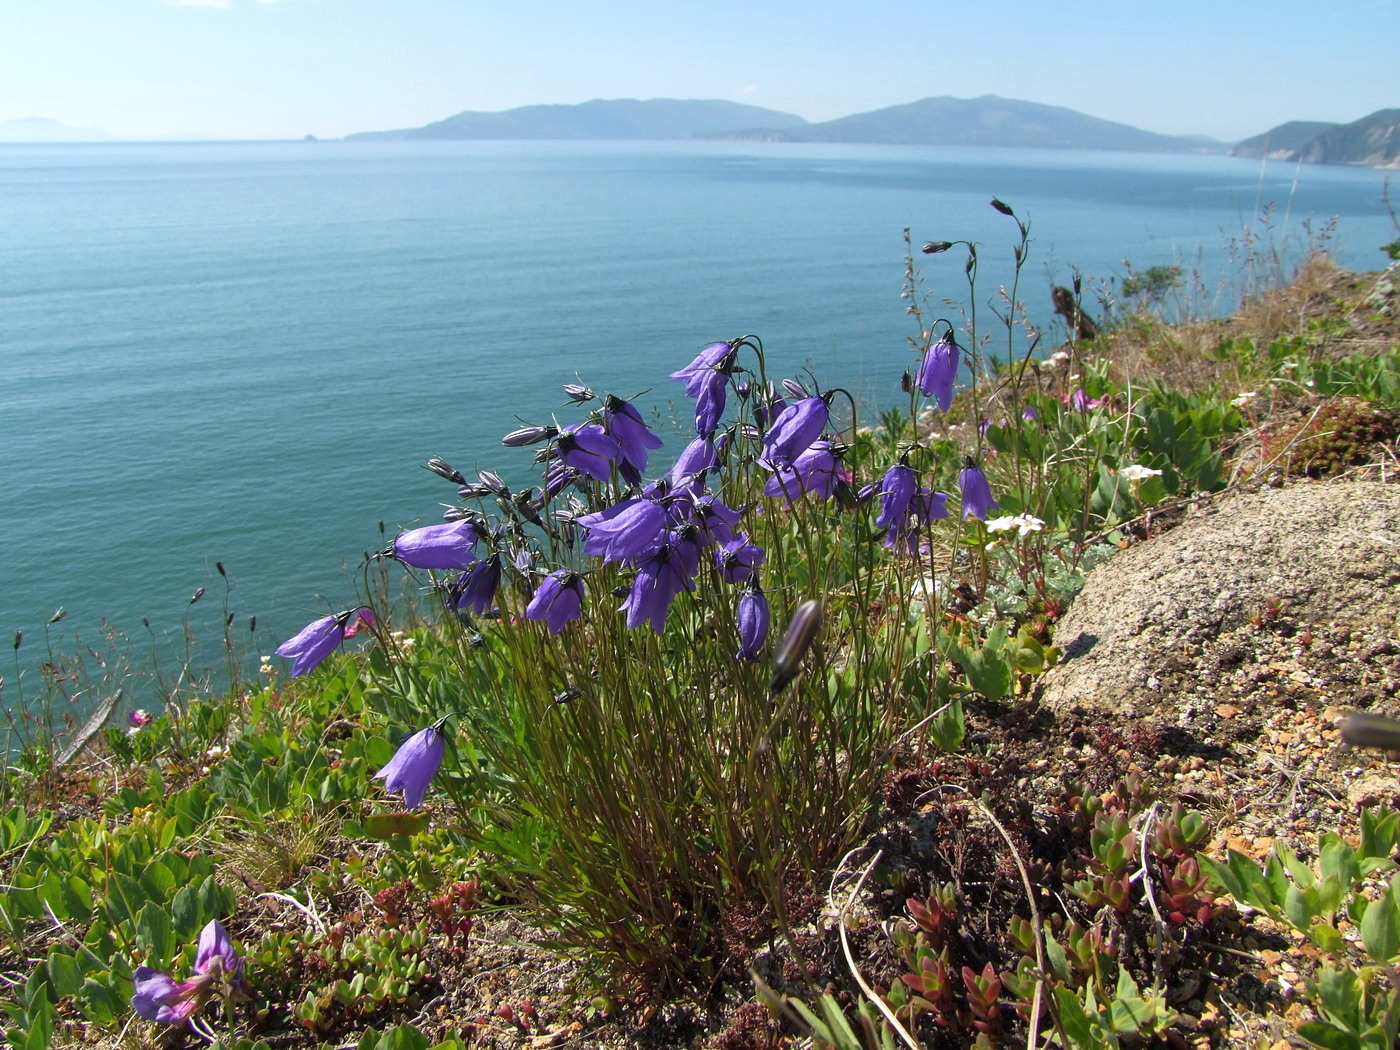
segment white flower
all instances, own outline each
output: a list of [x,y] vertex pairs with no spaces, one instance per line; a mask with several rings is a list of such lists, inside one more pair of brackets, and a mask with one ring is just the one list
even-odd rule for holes
[[1023,537],[1033,532],[1037,532],[1042,530],[1045,524],[1043,520],[1030,515],[1020,515],[1018,518],[1019,535]]
[[1069,361],[1071,356],[1067,351],[1057,351],[1050,356],[1048,360],[1050,364],[1055,365],[1061,364]]
[[1241,392],[1241,393],[1230,401],[1233,406],[1242,408],[1249,404],[1253,399],[1257,397],[1257,392],[1251,391]]
[[1045,521],[1030,515],[1022,514],[1011,516],[1004,516],[986,520],[985,526],[989,532],[999,532],[1008,531],[1014,528],[1018,530],[1018,535],[1023,538],[1033,532],[1042,531]]
[[1151,477],[1161,475],[1162,471],[1158,469],[1153,469],[1137,464],[1133,464],[1120,469],[1119,475],[1132,482],[1141,482]]

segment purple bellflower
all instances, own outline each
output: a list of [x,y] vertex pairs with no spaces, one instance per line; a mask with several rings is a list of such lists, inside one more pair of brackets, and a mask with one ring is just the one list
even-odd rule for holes
[[740,533],[731,540],[720,545],[714,556],[715,565],[727,583],[740,584],[746,582],[766,559],[766,553],[764,549],[749,542],[744,534]]
[[960,348],[953,340],[951,330],[928,348],[918,371],[918,386],[924,397],[934,397],[940,411],[947,412],[952,403],[954,384],[959,364]]
[[691,520],[699,531],[702,544],[706,546],[717,543],[725,543],[733,539],[733,531],[741,519],[741,513],[725,504],[716,496],[710,495],[693,502]]
[[433,725],[415,733],[404,741],[391,759],[373,778],[385,780],[385,789],[389,792],[403,791],[405,808],[412,809],[422,806],[428,785],[440,767],[444,754],[444,742],[441,730],[447,719],[445,717]]
[[662,634],[670,604],[681,591],[692,589],[693,581],[686,575],[683,556],[668,544],[660,547],[641,564],[628,597],[622,608],[627,612],[626,627],[632,629],[649,622],[656,634]]
[[696,432],[700,437],[707,438],[712,436],[724,411],[730,374],[733,369],[735,350],[729,343],[720,342],[705,347],[689,365],[671,374],[671,378],[685,382],[687,395],[696,399]]
[[764,438],[762,457],[776,465],[782,463],[790,463],[811,446],[823,434],[829,419],[829,397],[804,397],[787,407],[777,416]]
[[463,569],[478,559],[475,550],[479,537],[473,524],[467,520],[458,520],[446,524],[432,525],[404,532],[395,539],[392,549],[393,557],[408,566],[423,569]]
[[909,515],[910,505],[916,493],[917,481],[914,471],[906,464],[901,463],[890,469],[879,484],[878,490],[881,500],[881,509],[875,523],[876,527],[897,531],[903,528]]
[[599,512],[583,515],[575,521],[586,530],[584,553],[602,558],[606,561],[618,561],[634,559],[648,554],[661,544],[667,522],[666,510],[659,504],[645,498],[633,497]]
[[740,643],[737,658],[748,661],[757,661],[767,639],[771,618],[769,604],[754,575],[739,597],[736,616]]
[[698,487],[702,482],[704,473],[718,466],[718,460],[714,441],[707,437],[696,437],[683,450],[668,474],[673,486],[678,489],[685,487]]
[[970,457],[966,462],[966,466],[959,473],[959,483],[963,518],[972,517],[984,521],[989,512],[998,508],[999,504],[993,498],[989,483],[981,469]]
[[584,424],[566,428],[559,433],[556,444],[560,459],[567,465],[599,481],[608,481],[611,475],[611,464],[620,458],[622,450],[617,440],[606,433],[601,426],[594,424]]
[[352,636],[358,629],[359,621],[372,626],[375,622],[374,612],[367,607],[360,607],[335,615],[325,616],[314,621],[292,638],[279,645],[275,651],[276,655],[293,659],[292,676],[296,677],[310,672],[332,652],[348,636]]
[[526,609],[525,615],[529,619],[537,621],[544,620],[551,634],[558,635],[567,623],[580,618],[584,592],[583,578],[579,573],[562,569],[549,574],[539,585]]
[[783,497],[791,504],[810,491],[823,500],[830,498],[839,482],[843,477],[829,441],[819,440],[802,453],[790,464],[773,464],[761,460],[762,465],[773,471],[764,488],[765,495],[772,497]]
[[621,462],[631,466],[640,472],[647,470],[648,450],[661,448],[664,442],[646,426],[634,404],[610,395],[605,399],[602,420],[603,429],[619,443],[621,450]]
[[494,607],[496,593],[501,580],[501,559],[499,554],[494,554],[487,558],[479,560],[465,570],[449,588],[448,601],[451,608],[459,612],[471,612],[482,615]]
[[247,998],[246,983],[243,977],[243,961],[234,948],[226,930],[216,919],[206,925],[200,935],[194,967],[196,976],[188,981],[176,981],[167,974],[142,965],[135,968],[132,1007],[138,1015],[148,1020],[166,1024],[176,1024],[186,1021],[199,1011],[215,992],[229,998]]

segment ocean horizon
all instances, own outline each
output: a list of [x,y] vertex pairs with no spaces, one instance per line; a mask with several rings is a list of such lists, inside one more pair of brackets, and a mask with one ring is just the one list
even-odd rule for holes
[[[225,619],[253,661],[313,618],[354,604],[361,559],[401,528],[437,521],[454,488],[421,467],[432,456],[529,484],[530,451],[502,448],[499,437],[523,423],[580,421],[561,389],[572,381],[637,399],[662,426],[687,412],[669,375],[706,343],[751,332],[763,339],[770,373],[849,387],[870,407],[897,404],[915,327],[905,310],[905,239],[977,241],[979,321],[985,333],[1000,284],[1010,284],[1015,225],[987,205],[995,195],[1031,222],[1033,244],[1019,290],[1047,353],[1063,336],[1050,311],[1050,286],[1083,274],[1089,313],[1101,312],[1092,292],[1149,265],[1184,265],[1195,310],[1228,311],[1241,285],[1246,232],[1296,254],[1327,231],[1333,258],[1351,269],[1379,269],[1394,228],[1381,200],[1384,171],[1271,164],[1215,156],[715,142],[333,142],[0,144],[0,434],[5,452],[0,520],[0,632],[24,634],[0,696],[8,710],[37,693],[46,643],[57,652],[130,650],[133,664],[155,653],[164,666],[221,667]],[[916,258],[933,299],[968,300],[960,253]],[[673,433],[655,461],[661,473],[679,446]]]

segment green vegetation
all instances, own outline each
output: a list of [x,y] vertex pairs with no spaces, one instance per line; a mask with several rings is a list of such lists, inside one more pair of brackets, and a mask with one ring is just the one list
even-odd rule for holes
[[[74,759],[59,762],[66,740],[36,732],[5,773],[0,808],[0,1000],[5,1038],[13,1047],[186,1045],[193,1038],[232,1048],[620,1045],[674,1002],[714,1011],[708,1027],[651,1036],[655,1045],[860,1048],[1205,1045],[1168,976],[1204,972],[1211,943],[1235,947],[1246,909],[1297,928],[1320,954],[1298,1036],[1322,1047],[1391,1047],[1400,1017],[1400,876],[1393,876],[1400,815],[1363,812],[1359,844],[1324,831],[1314,866],[1280,843],[1264,864],[1213,847],[1212,818],[1114,756],[1161,747],[1158,740],[1100,729],[1093,778],[1061,777],[1049,803],[1018,793],[968,723],[971,715],[1037,731],[1033,684],[1058,659],[1053,626],[1093,565],[1171,525],[1181,508],[1236,487],[1367,468],[1397,440],[1399,347],[1373,345],[1378,316],[1396,304],[1360,305],[1343,276],[1314,261],[1296,284],[1311,315],[1258,300],[1232,321],[1166,328],[1150,311],[1182,278],[1173,266],[1142,271],[1137,313],[1040,360],[1017,298],[1030,229],[1006,204],[993,203],[1015,226],[1010,279],[992,304],[995,340],[979,324],[978,252],[967,243],[930,245],[940,283],[965,273],[967,315],[944,323],[911,260],[907,297],[916,325],[907,402],[864,428],[834,388],[788,390],[788,400],[830,414],[827,475],[774,468],[774,395],[756,338],[717,344],[732,408],[701,479],[678,475],[657,499],[718,503],[764,558],[743,572],[706,550],[663,603],[637,581],[687,554],[598,559],[582,549],[597,516],[642,499],[618,470],[576,477],[562,494],[512,493],[491,474],[471,482],[440,461],[432,468],[463,492],[459,518],[486,549],[458,570],[370,562],[367,643],[293,679],[271,667],[226,694],[179,698],[152,720],[105,731]],[[133,985],[151,976],[221,988],[175,1026],[133,1017]],[[585,597],[575,616],[547,616],[534,604],[550,574]],[[456,607],[436,617],[387,600],[404,577]],[[949,330],[965,338],[957,400],[938,409]],[[217,920],[242,962],[210,964],[204,946]],[[568,436],[542,428],[546,470],[557,464]],[[375,781],[411,733],[407,774]],[[545,1001],[536,967],[568,972]],[[493,595],[477,593],[479,565],[500,576]],[[771,640],[756,632],[758,599],[775,624]]]

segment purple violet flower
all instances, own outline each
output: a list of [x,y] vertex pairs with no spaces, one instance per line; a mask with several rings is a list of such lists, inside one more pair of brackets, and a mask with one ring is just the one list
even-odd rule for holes
[[918,372],[918,385],[923,397],[934,397],[940,411],[947,412],[952,403],[955,380],[959,363],[960,347],[952,340],[951,330],[928,348]]
[[740,584],[746,582],[766,559],[766,552],[762,547],[749,543],[745,534],[741,533],[731,540],[720,545],[714,556],[715,565],[727,583]]
[[714,441],[708,437],[696,437],[683,450],[668,474],[673,486],[678,489],[692,485],[699,486],[703,473],[718,466],[718,460]]
[[879,486],[881,505],[880,513],[875,522],[876,527],[897,531],[904,529],[917,487],[917,480],[914,471],[906,464],[901,463],[893,467],[886,473]]
[[636,408],[628,401],[610,395],[605,399],[602,420],[603,429],[619,443],[621,450],[621,462],[631,466],[640,472],[647,470],[648,450],[662,447],[663,443],[645,424]]
[[706,546],[717,543],[726,543],[734,537],[733,529],[738,525],[742,516],[740,512],[727,506],[716,496],[710,495],[695,501],[692,510],[692,522],[699,531],[701,543]]
[[989,512],[998,508],[999,504],[994,499],[987,479],[979,466],[969,458],[964,469],[959,472],[959,483],[963,518],[972,517],[983,521]]
[[423,569],[464,569],[478,558],[475,549],[479,536],[473,524],[467,520],[459,520],[444,524],[432,525],[404,532],[395,539],[392,549],[393,557],[408,566]]
[[292,677],[308,673],[321,663],[344,639],[357,631],[360,621],[372,626],[375,622],[374,612],[367,607],[361,607],[335,615],[325,616],[314,621],[292,638],[281,644],[275,651],[276,655],[293,659]]
[[1089,412],[1091,405],[1087,394],[1083,388],[1079,388],[1074,391],[1069,400],[1069,404],[1073,411],[1083,414]]
[[445,718],[432,726],[422,729],[405,740],[388,763],[373,776],[385,781],[385,790],[391,793],[403,790],[405,808],[412,809],[422,806],[428,785],[440,767],[444,754],[444,742],[441,729],[446,720]]
[[575,522],[586,530],[583,552],[610,562],[634,559],[648,554],[661,544],[667,521],[666,510],[659,504],[645,498],[635,497],[623,501],[600,512],[582,515]]
[[756,661],[767,640],[771,618],[769,604],[755,576],[751,578],[739,598],[736,616],[740,643],[737,658],[751,662]]
[[735,352],[731,344],[720,342],[706,347],[688,366],[671,374],[671,378],[686,382],[686,395],[696,399],[696,432],[701,437],[707,438],[712,436],[724,411],[730,374],[733,369]]
[[557,436],[556,445],[560,459],[567,465],[599,481],[608,481],[611,475],[611,464],[620,457],[622,450],[617,440],[606,433],[601,426],[594,424],[584,424],[566,428]]
[[492,554],[466,568],[448,590],[448,605],[460,612],[475,612],[477,616],[484,616],[491,609],[496,608],[496,592],[501,584],[501,554]]
[[648,559],[641,564],[628,597],[621,608],[627,612],[626,625],[631,630],[648,622],[656,634],[662,634],[670,604],[678,594],[693,587],[693,582],[685,573],[681,555],[668,543],[655,550]]
[[216,991],[229,997],[247,998],[246,983],[243,978],[243,961],[234,948],[227,932],[215,919],[204,927],[200,935],[194,967],[197,976],[188,981],[176,981],[167,974],[142,965],[135,968],[132,1007],[138,1015],[148,1020],[166,1024],[177,1024],[187,1020],[200,1010]]
[[672,373],[670,378],[685,382],[687,396],[696,397],[704,385],[708,383],[710,375],[718,369],[727,375],[732,368],[732,358],[733,348],[728,342],[717,342],[704,347],[692,362],[683,368]]
[[583,578],[579,573],[562,569],[549,574],[539,585],[526,609],[525,615],[529,619],[537,621],[544,620],[551,634],[558,635],[566,624],[580,617],[584,592]]
[[1038,419],[1038,413],[1034,406],[1030,405],[1026,405],[1021,414],[1021,419],[1028,422]]
[[777,417],[764,437],[762,457],[775,464],[791,462],[820,438],[829,420],[829,400],[825,397],[805,397],[784,409]]
[[789,464],[773,464],[760,460],[761,465],[774,472],[765,485],[764,494],[770,497],[784,497],[790,504],[811,491],[823,500],[830,498],[839,482],[843,477],[829,441],[821,440],[816,442]]
[[494,607],[496,593],[500,584],[502,571],[500,554],[494,554],[487,558],[479,560],[466,569],[449,588],[447,598],[449,607],[459,612],[471,612],[482,615]]

